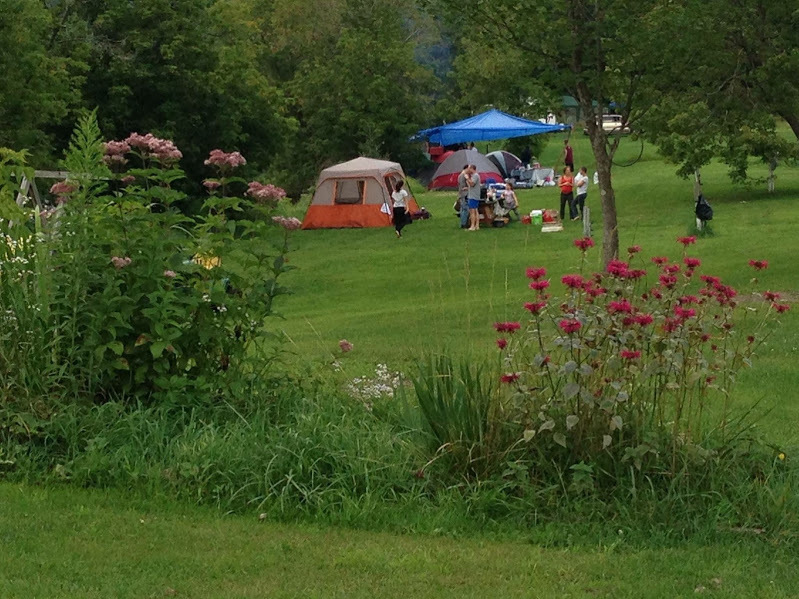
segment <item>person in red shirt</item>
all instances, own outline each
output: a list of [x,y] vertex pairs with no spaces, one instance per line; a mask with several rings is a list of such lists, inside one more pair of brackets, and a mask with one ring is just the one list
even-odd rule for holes
[[571,168],[567,166],[564,168],[563,175],[559,178],[558,185],[561,191],[560,202],[560,217],[562,222],[565,217],[565,206],[568,201],[569,208],[570,220],[578,220],[573,191],[574,187],[574,179]]
[[574,172],[574,165],[573,150],[569,143],[569,138],[564,141],[564,147],[563,158],[564,166],[569,167],[570,171]]

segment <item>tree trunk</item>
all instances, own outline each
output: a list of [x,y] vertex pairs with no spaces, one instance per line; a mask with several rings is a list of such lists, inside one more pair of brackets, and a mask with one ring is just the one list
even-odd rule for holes
[[797,139],[799,139],[799,115],[791,113],[787,113],[783,112],[781,115],[786,121],[788,123]]
[[615,196],[615,192],[612,185],[612,159],[608,151],[606,136],[601,127],[588,123],[589,135],[594,156],[599,180],[599,191],[602,209],[603,235],[602,255],[603,265],[607,266],[610,261],[619,257],[619,240]]

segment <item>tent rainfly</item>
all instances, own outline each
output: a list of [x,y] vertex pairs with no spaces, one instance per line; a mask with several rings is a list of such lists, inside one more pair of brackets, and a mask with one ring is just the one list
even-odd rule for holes
[[[392,224],[390,215],[386,213],[391,204],[390,195],[397,181],[406,179],[400,163],[379,160],[363,157],[358,158],[333,166],[322,171],[319,177],[314,195],[302,224],[302,229],[384,227]],[[411,194],[409,207],[412,212],[418,210],[418,206]],[[405,190],[411,193],[406,184]]]
[[495,109],[492,109],[481,114],[453,123],[419,131],[414,138],[424,140],[444,146],[475,141],[487,141],[520,137],[566,130],[571,128],[567,124],[547,124],[514,116]]

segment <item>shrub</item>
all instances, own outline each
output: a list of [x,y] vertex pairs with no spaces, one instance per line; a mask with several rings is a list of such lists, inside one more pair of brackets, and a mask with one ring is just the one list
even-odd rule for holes
[[[657,284],[649,285],[645,268],[635,268],[641,247],[632,246],[627,261],[613,260],[603,272],[566,274],[561,280],[566,292],[563,300],[552,300],[545,268],[530,268],[527,272],[535,298],[524,305],[530,317],[524,322],[496,323],[505,371],[503,378],[515,418],[524,429],[523,435],[534,478],[549,479],[566,475],[574,488],[619,483],[632,468],[649,480],[698,482],[703,467],[729,454],[734,443],[747,436],[747,419],[732,413],[730,398],[738,370],[751,364],[753,353],[765,338],[764,325],[775,313],[788,309],[774,293],[765,292],[741,314],[757,321],[749,324],[747,337],[739,333],[738,292],[713,275],[699,275],[700,260],[684,253],[680,261],[656,256]],[[584,255],[594,243],[588,239],[574,242]],[[696,238],[686,237],[678,239],[686,249]],[[768,266],[753,260],[755,269]]]
[[[229,192],[245,185],[230,174],[245,161],[239,153],[212,152],[207,164],[219,174],[198,217],[187,217],[176,208],[186,197],[172,185],[184,176],[176,165],[182,154],[169,140],[133,133],[126,140],[103,143],[93,114],[80,120],[64,163],[71,177],[50,189],[56,199],[54,207],[11,223],[6,220],[0,281],[0,310],[8,316],[0,322],[0,369],[4,403],[27,396],[41,408],[36,413],[47,416],[46,400],[68,397],[105,401],[112,397],[140,401],[200,402],[223,396],[244,395],[254,380],[265,375],[277,348],[264,325],[273,312],[274,299],[288,292],[277,281],[290,268],[286,264],[289,234],[299,221],[274,216],[282,190],[252,182],[253,197],[237,197]],[[4,178],[19,178],[8,168],[4,167]]]

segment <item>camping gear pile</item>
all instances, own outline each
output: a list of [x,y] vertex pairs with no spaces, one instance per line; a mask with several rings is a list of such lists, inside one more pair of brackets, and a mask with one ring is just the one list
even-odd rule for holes
[[519,167],[511,171],[510,178],[515,187],[523,189],[538,187],[550,187],[556,185],[555,178],[555,171],[551,168],[542,168],[540,165],[536,164],[531,167]]

